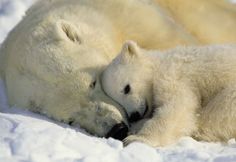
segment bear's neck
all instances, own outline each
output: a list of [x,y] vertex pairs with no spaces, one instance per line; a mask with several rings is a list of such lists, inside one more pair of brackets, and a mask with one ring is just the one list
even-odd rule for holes
[[145,52],[147,55],[147,57],[151,63],[152,63],[155,68],[158,68],[162,59],[164,58],[164,52],[157,50],[148,50]]

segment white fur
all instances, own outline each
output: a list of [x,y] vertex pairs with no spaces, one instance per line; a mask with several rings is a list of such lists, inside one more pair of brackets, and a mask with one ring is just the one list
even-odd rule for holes
[[[26,15],[22,21],[15,27],[3,44],[3,46],[0,50],[0,75],[5,81],[7,88],[8,97],[11,105],[22,107],[45,114],[60,121],[78,123],[87,130],[98,135],[105,135],[110,128],[115,124],[121,122],[126,122],[122,109],[106,96],[100,88],[99,81],[99,75],[103,68],[115,57],[125,40],[130,39],[137,41],[144,48],[166,49],[181,44],[194,44],[200,42],[186,31],[185,27],[178,23],[178,19],[173,19],[159,6],[154,4],[153,0],[40,0],[28,10]],[[97,77],[97,85],[94,89],[90,87],[95,80]]]
[[[1,47],[0,66],[1,75],[5,80],[7,92],[10,104],[29,109],[46,115],[58,120],[75,125],[80,124],[80,126],[92,133],[103,136],[116,124],[122,122],[127,123],[125,115],[120,106],[114,102],[104,94],[100,87],[99,80],[99,74],[103,69],[116,55],[121,46],[123,41],[127,39],[133,39],[137,41],[145,48],[168,48],[182,43],[186,44],[195,42],[195,40],[180,27],[170,20],[163,12],[153,5],[147,0],[72,0],[42,0],[33,5],[28,11],[24,18],[11,32]],[[93,88],[93,82],[96,80],[97,85]],[[175,34],[175,39],[171,36]]]
[[[222,45],[179,47],[165,51],[146,51],[138,47],[133,41],[125,43],[122,51],[104,71],[102,77],[102,84],[105,92],[125,108],[129,115],[133,112],[138,111],[144,119],[134,124],[131,135],[124,140],[125,144],[135,141],[140,141],[153,146],[163,146],[174,142],[182,136],[190,135],[200,140],[213,141],[225,141],[236,136],[236,84],[236,45]],[[142,104],[146,99],[148,102],[148,112],[144,115]],[[123,88],[130,83],[131,90],[129,94],[123,94]]]
[[236,5],[234,5],[227,0],[154,0],[159,5],[164,8],[168,14],[181,25],[192,35],[200,42],[204,44],[217,43],[236,43]]

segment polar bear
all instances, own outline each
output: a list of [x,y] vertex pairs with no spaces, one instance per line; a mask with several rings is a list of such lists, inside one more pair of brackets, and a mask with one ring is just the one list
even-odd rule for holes
[[199,40],[202,44],[217,43],[236,43],[236,5],[230,2],[230,0],[190,0],[192,1],[186,0],[154,0],[159,5],[165,9],[167,13],[169,13],[171,17],[175,20],[187,30],[191,34]]
[[164,12],[148,0],[51,0],[47,1],[39,1],[30,8],[21,22],[12,30],[2,46],[0,52],[0,67],[1,75],[5,82],[8,97],[10,105],[29,109],[46,115],[57,120],[65,122],[75,126],[79,125],[91,133],[100,136],[124,136],[128,126],[125,113],[122,108],[111,99],[105,95],[100,86],[99,75],[104,67],[115,57],[122,45],[122,42],[127,39],[132,39],[138,42],[145,48],[156,48],[163,49],[175,46],[178,44],[193,44],[198,42],[180,26],[175,24]]
[[[187,47],[182,46],[172,49],[164,51],[147,51],[139,48],[137,44],[131,41],[125,43],[121,52],[104,71],[101,78],[102,86],[106,93],[125,108],[132,123],[137,121],[136,127],[135,134],[131,135],[124,139],[125,145],[134,141],[138,141],[146,143],[152,146],[163,146],[172,143],[182,136],[192,136],[200,140],[213,141],[223,141],[236,137],[236,78],[236,45],[191,46]],[[145,119],[138,121],[141,118]]]

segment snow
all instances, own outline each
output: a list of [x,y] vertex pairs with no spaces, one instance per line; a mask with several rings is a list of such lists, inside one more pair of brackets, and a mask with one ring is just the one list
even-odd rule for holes
[[[14,107],[9,107],[8,105],[3,82],[0,79],[0,162],[236,162],[236,143],[235,139],[230,139],[227,144],[217,143],[198,142],[189,137],[183,137],[175,144],[165,147],[153,148],[141,143],[134,143],[124,148],[121,142],[110,138],[108,139],[95,137],[90,135],[80,128],[73,128],[67,125],[53,121],[47,117]],[[0,43],[3,41],[9,31],[20,20],[24,14],[24,11],[32,4],[33,0],[0,0]]]
[[17,22],[21,19],[25,12],[25,10],[36,0],[0,0],[0,43],[3,41],[10,29],[15,26]]

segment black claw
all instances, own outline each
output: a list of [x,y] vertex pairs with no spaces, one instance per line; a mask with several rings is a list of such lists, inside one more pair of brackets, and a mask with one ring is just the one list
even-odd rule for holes
[[128,126],[124,123],[123,122],[118,124],[117,124],[114,126],[112,128],[108,133],[106,136],[106,138],[107,138],[111,137],[115,139],[122,140],[127,137],[128,133]]

